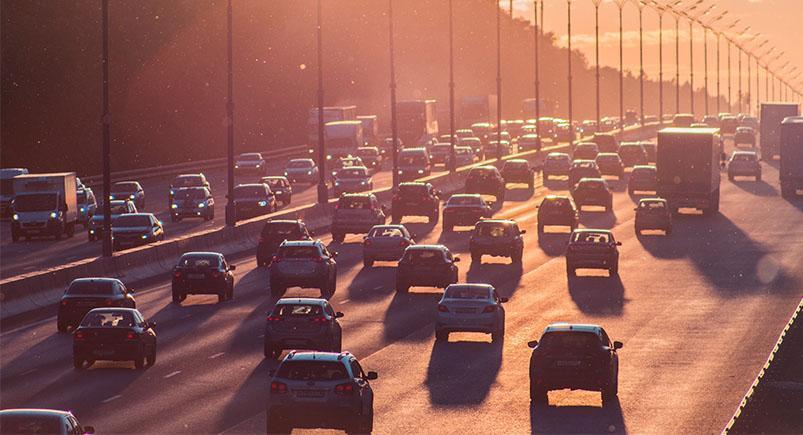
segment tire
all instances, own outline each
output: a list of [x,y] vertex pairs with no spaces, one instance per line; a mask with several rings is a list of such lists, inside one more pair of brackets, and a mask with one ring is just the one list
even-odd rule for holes
[[19,242],[18,241],[20,237],[18,232],[12,230],[11,234],[12,240],[13,243]]
[[366,257],[363,258],[363,263],[365,268],[369,268],[373,266],[374,260],[370,258]]
[[146,362],[148,367],[151,367],[155,365],[156,359],[156,347],[154,344],[154,347],[146,358]]
[[613,404],[616,400],[618,396],[618,379],[614,379],[611,384],[605,387],[601,392],[603,406],[609,406]]
[[503,341],[504,340],[505,330],[504,324],[503,324],[500,329],[496,331],[491,334],[493,343],[498,343]]
[[54,234],[54,239],[57,241],[61,240],[62,236],[62,231],[60,228],[56,230]]
[[633,196],[635,192],[633,189],[629,188],[628,189],[628,194],[629,196]]
[[[88,237],[89,242],[93,242],[98,239],[97,238],[95,235],[89,234]],[[13,241],[15,241],[17,240],[13,238],[13,236],[12,234]]]
[[454,225],[450,223],[444,223],[443,227],[444,231],[448,232],[452,232],[453,231]]
[[435,335],[436,342],[437,341],[448,341],[449,337],[449,331],[443,330],[436,330]]
[[234,289],[233,282],[229,285],[228,296],[228,300],[233,300],[234,296]]
[[399,293],[408,293],[409,291],[410,285],[406,283],[403,283],[397,280],[396,285],[396,292]]
[[75,355],[74,354],[73,359],[74,368],[79,370],[84,368],[84,359],[79,356]]
[[176,289],[172,289],[172,302],[176,304],[178,304],[183,300],[182,298],[182,294]]
[[60,320],[57,320],[57,328],[58,332],[63,333],[67,332],[68,328],[69,325],[67,323]]
[[733,181],[734,180],[734,176],[730,173],[728,173],[728,179],[729,181]]
[[435,208],[428,218],[428,223],[430,223],[437,224],[439,220],[440,212],[438,208]]
[[401,222],[402,216],[400,216],[396,214],[392,214],[391,221],[392,224],[398,224]]
[[333,232],[332,235],[333,241],[337,243],[343,243],[343,242],[345,238],[345,233],[335,232]]
[[522,251],[518,251],[518,252],[512,255],[511,259],[513,263],[518,264],[522,263],[523,256],[523,252]]
[[480,253],[475,252],[471,252],[471,257],[472,263],[476,263],[481,264],[481,260],[482,254]]
[[66,225],[66,234],[68,238],[72,238],[74,236],[75,232],[75,224],[73,223]]
[[614,277],[618,275],[618,262],[616,265],[610,268],[609,267],[609,271],[610,277]]
[[532,404],[536,406],[548,406],[549,404],[547,390],[537,387],[531,380],[530,385],[530,399]]
[[756,181],[758,182],[762,180],[762,178],[761,174],[757,174],[759,175],[756,175]]
[[228,299],[227,298],[226,292],[227,293],[225,290],[220,293],[218,293],[218,303],[221,303]]
[[540,223],[537,226],[537,231],[539,235],[543,235],[544,233],[544,225]]
[[573,267],[567,264],[567,276],[570,277],[575,277],[576,275],[576,268]]
[[140,354],[137,358],[134,359],[134,365],[136,369],[141,369],[145,366],[144,365],[145,360],[144,355]]
[[342,352],[342,336],[335,339],[333,336],[331,340],[330,349],[329,347],[330,352],[338,353]]

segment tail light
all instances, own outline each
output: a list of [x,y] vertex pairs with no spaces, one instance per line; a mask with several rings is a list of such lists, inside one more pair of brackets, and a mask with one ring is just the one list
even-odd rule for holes
[[485,313],[491,313],[495,311],[496,310],[496,306],[492,305],[489,305],[485,307],[482,312]]
[[329,321],[323,316],[315,316],[310,319],[312,323],[321,324],[327,323]]
[[354,391],[354,387],[352,383],[343,383],[345,384],[340,384],[335,386],[335,394],[344,395],[353,395]]
[[398,245],[403,247],[408,245],[408,241],[404,239],[402,239]]
[[182,275],[181,271],[174,271],[173,274],[174,277],[177,278],[181,278],[182,276]]
[[277,263],[281,262],[282,258],[280,256],[276,255],[274,255],[273,257],[272,255],[271,262],[273,263]]
[[438,307],[438,311],[441,312],[449,312],[449,310],[447,306],[442,304],[439,304]]
[[216,270],[214,271],[213,271],[211,275],[213,279],[214,278],[220,278],[221,274],[220,271]]
[[370,246],[372,245],[372,241],[368,239],[367,238],[364,242],[364,246]]
[[114,304],[114,300],[110,299],[106,299],[108,300],[105,300],[105,305],[108,306],[112,306]]
[[283,319],[279,316],[275,315],[269,315],[267,319],[268,322],[272,322],[273,323],[281,321]]
[[315,257],[314,260],[316,263],[322,263],[324,262],[324,258],[322,257]]
[[66,300],[62,300],[60,304],[62,305],[60,306],[66,306],[68,305],[68,301]]
[[74,339],[77,341],[84,341],[86,338],[86,336],[84,332],[78,331],[74,334]]
[[128,332],[126,336],[126,340],[135,340],[138,338],[136,333],[132,332]]
[[287,386],[285,383],[274,381],[272,381],[270,386],[270,390],[272,394],[286,394],[287,392]]
[[392,201],[397,201],[401,199],[400,195],[397,194],[393,196]]

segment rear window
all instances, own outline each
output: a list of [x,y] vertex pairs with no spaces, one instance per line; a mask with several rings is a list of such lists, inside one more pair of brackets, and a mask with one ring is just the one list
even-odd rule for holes
[[318,258],[320,254],[316,246],[284,246],[279,249],[279,256],[286,258]]
[[341,197],[338,201],[338,209],[371,209],[371,201],[369,197],[359,196],[347,196]]
[[598,155],[597,160],[604,162],[615,162],[619,160],[620,159],[618,155],[605,155],[602,154]]
[[288,166],[285,167],[294,169],[303,168],[310,168],[314,165],[312,161],[304,160],[291,160],[287,165]]
[[596,334],[588,332],[551,332],[544,335],[541,340],[539,346],[548,349],[583,350],[595,349],[601,347],[601,342]]
[[219,267],[220,263],[219,257],[215,256],[203,255],[184,255],[179,261],[179,266],[183,267],[202,268],[215,268]]
[[81,327],[106,328],[129,328],[135,326],[135,320],[131,312],[125,311],[115,311],[111,312],[107,311],[105,312],[91,312],[87,313],[81,323]]
[[322,315],[322,310],[321,306],[313,304],[279,304],[274,308],[273,315],[285,318],[301,318]]
[[549,161],[558,162],[566,161],[570,160],[568,155],[548,155],[546,160],[549,162]]
[[264,183],[269,185],[272,188],[279,188],[287,186],[288,184],[286,180],[279,178],[275,179],[267,179],[263,180]]
[[185,188],[179,189],[174,193],[174,198],[178,200],[195,199],[200,199],[206,197],[206,190],[202,188]]
[[504,166],[504,169],[513,169],[518,170],[527,169],[528,167],[528,163],[524,162],[506,162]]
[[404,234],[400,228],[374,228],[369,232],[368,237],[404,237]]
[[568,207],[570,201],[566,198],[551,198],[549,199],[545,199],[543,203],[542,207],[556,207],[554,208]]
[[348,378],[348,373],[342,363],[331,361],[284,361],[281,365],[276,374],[277,377],[291,380],[306,381],[321,381],[342,380]]
[[257,153],[244,153],[239,156],[239,159],[245,161],[257,161],[262,159],[261,155]]
[[657,172],[653,169],[639,168],[635,168],[631,174],[631,177],[642,178],[655,178]]
[[[123,214],[128,212],[128,207],[124,204],[112,204],[111,207],[111,213],[112,215],[119,214]],[[102,210],[100,214],[102,217]]]
[[492,237],[503,237],[511,232],[508,228],[508,225],[500,224],[484,224],[477,227],[477,234],[481,236]]
[[752,162],[757,160],[755,155],[751,154],[735,154],[732,159],[734,161],[748,161]]
[[447,205],[482,205],[482,200],[480,197],[470,196],[453,196],[448,200]]
[[639,206],[641,209],[648,210],[662,210],[666,208],[665,204],[662,202],[640,202]]
[[123,214],[113,219],[112,226],[117,227],[151,227],[151,221],[149,216],[143,215]]
[[426,185],[407,185],[401,184],[403,185],[399,185],[399,193],[405,195],[413,194],[420,195],[426,195]]
[[103,280],[92,281],[77,281],[72,283],[67,291],[67,294],[72,295],[88,295],[99,294],[110,295],[114,294],[115,283],[113,281]]
[[398,165],[406,166],[425,165],[427,162],[426,156],[422,153],[408,154],[403,153],[398,156]]
[[603,244],[608,243],[612,240],[610,234],[605,233],[583,232],[576,232],[572,238],[572,242],[582,243],[599,244]]
[[269,223],[264,226],[262,233],[262,237],[282,237],[286,238],[292,236],[300,236],[300,231],[297,224],[293,223]]
[[487,288],[462,286],[453,286],[446,289],[446,298],[457,299],[480,300],[485,300],[489,298],[489,291]]
[[203,186],[203,178],[197,175],[193,176],[182,176],[178,177],[173,181],[172,186],[177,187],[182,187]]
[[408,262],[415,264],[430,264],[434,262],[443,262],[443,253],[439,250],[434,249],[430,250],[417,249],[407,251],[405,258]]
[[0,418],[0,433],[17,434],[52,434],[56,435],[61,433],[62,421],[60,417],[55,415],[38,415],[34,416],[28,415],[3,415]]
[[432,152],[435,153],[446,153],[451,151],[451,144],[438,144],[432,147]]
[[604,189],[606,185],[602,182],[596,181],[591,181],[585,180],[587,181],[582,181],[578,184],[583,188],[590,189]]

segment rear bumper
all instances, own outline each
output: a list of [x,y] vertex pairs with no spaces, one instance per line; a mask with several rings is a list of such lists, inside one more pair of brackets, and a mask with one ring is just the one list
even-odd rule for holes
[[535,373],[531,373],[530,378],[531,382],[537,386],[549,390],[568,389],[577,390],[600,391],[609,383],[606,375],[591,371],[557,371],[547,370]]
[[288,398],[283,400],[270,396],[268,404],[268,416],[277,416],[284,422],[290,423],[294,427],[313,428],[326,427],[336,429],[343,429],[358,415],[362,404],[345,401],[328,401],[321,403],[307,403],[291,399],[291,394],[287,393]]
[[581,255],[573,254],[567,254],[566,258],[567,266],[575,268],[602,268],[606,269],[617,265],[618,261],[615,257],[601,256]]
[[186,294],[221,294],[225,292],[228,283],[223,279],[185,280],[178,281],[174,279],[172,282],[172,288]]
[[133,342],[129,343],[114,343],[94,344],[90,343],[82,344],[74,344],[73,351],[73,355],[88,359],[118,361],[133,360],[143,356],[143,345],[139,342]]

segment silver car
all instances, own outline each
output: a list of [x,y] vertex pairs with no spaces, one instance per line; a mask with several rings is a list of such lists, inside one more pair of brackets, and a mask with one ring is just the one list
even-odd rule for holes
[[239,173],[252,173],[265,174],[267,170],[266,166],[266,161],[260,153],[243,153],[238,156],[235,162],[235,171]]
[[353,193],[369,191],[373,189],[373,181],[367,168],[363,166],[354,166],[337,170],[334,176],[334,193],[335,197],[339,197],[342,193]]
[[83,434],[94,434],[95,430],[92,426],[84,425],[82,426],[72,412],[67,411],[44,409],[8,409],[0,411],[0,428],[4,434],[55,434],[60,435]]
[[304,349],[335,352],[340,352],[342,348],[342,329],[337,319],[343,317],[343,313],[335,311],[326,299],[318,298],[283,298],[278,300],[274,308],[269,314],[266,321],[264,345],[264,354],[266,358],[278,358],[284,349]]
[[438,305],[438,315],[436,323],[436,340],[447,341],[451,332],[476,332],[491,333],[493,342],[498,342],[504,338],[505,322],[505,311],[502,305],[509,299],[499,297],[494,287],[488,284],[451,284],[446,289]]
[[371,267],[375,261],[392,261],[397,262],[404,254],[405,249],[409,246],[415,244],[413,237],[408,231],[404,225],[375,225],[364,238],[363,243],[363,262],[365,267]]
[[291,159],[285,167],[284,175],[292,183],[303,182],[313,184],[317,184],[319,175],[319,170],[313,159]]

